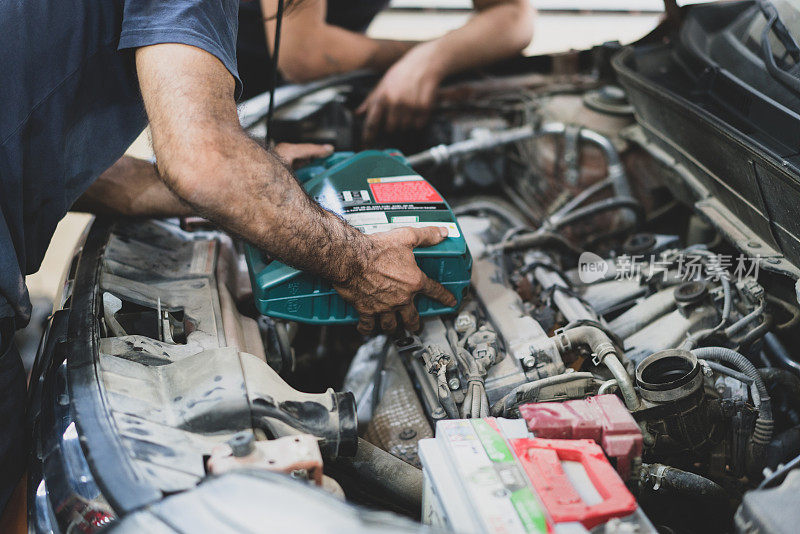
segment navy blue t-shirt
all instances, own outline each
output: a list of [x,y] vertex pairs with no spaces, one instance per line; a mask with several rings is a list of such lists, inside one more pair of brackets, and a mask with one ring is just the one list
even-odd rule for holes
[[241,90],[235,56],[239,0],[3,0],[0,4],[0,317],[15,316],[19,327],[27,323],[30,316],[30,303],[23,276],[37,271],[59,220],[94,180],[124,153],[147,124],[135,69],[133,48],[162,43],[180,43],[195,46],[215,55],[236,78],[237,96]]

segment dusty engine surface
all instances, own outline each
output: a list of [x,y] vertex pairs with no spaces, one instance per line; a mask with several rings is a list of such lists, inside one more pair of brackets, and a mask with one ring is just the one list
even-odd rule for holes
[[748,243],[753,255],[686,203],[684,183],[646,149],[620,87],[588,84],[581,78],[570,79],[568,92],[553,88],[540,77],[493,84],[477,82],[453,89],[430,130],[431,147],[408,157],[410,163],[442,191],[453,208],[473,256],[472,288],[456,314],[426,318],[421,333],[400,332],[371,339],[359,348],[344,379],[343,388],[355,392],[361,437],[419,468],[418,441],[434,437],[437,421],[494,417],[519,419],[521,406],[617,395],[635,421],[644,446],[626,473],[626,483],[657,527],[688,532],[731,531],[733,512],[745,491],[800,450],[792,438],[798,415],[797,365],[783,344],[792,340],[799,315],[791,278],[757,255],[757,241]]
[[[447,87],[425,133],[412,139],[381,139],[378,148],[398,147],[416,172],[430,181],[450,205],[473,257],[471,285],[456,313],[424,317],[421,332],[398,331],[364,338],[348,325],[305,324],[259,314],[244,261],[244,244],[214,228],[151,222],[113,229],[106,247],[99,288],[103,301],[99,371],[126,450],[147,482],[165,492],[187,491],[206,477],[244,468],[283,472],[351,501],[420,518],[424,440],[439,439],[439,428],[485,420],[530,432],[526,439],[595,440],[619,491],[636,497],[628,522],[582,523],[590,532],[647,532],[651,522],[661,532],[733,532],[734,516],[743,498],[748,519],[786,474],[785,464],[800,454],[800,367],[789,348],[799,340],[795,273],[744,225],[720,227],[708,214],[725,208],[712,196],[696,199],[686,177],[644,138],[622,88],[597,76],[567,70],[474,80]],[[294,141],[336,141],[338,151],[361,151],[353,105],[365,90],[357,79],[319,90],[278,110],[275,126]]]

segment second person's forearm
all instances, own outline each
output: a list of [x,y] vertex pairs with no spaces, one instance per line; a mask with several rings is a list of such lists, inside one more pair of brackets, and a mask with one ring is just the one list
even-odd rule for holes
[[420,45],[428,48],[431,72],[436,74],[441,79],[456,73],[490,64],[518,53],[529,43],[532,33],[534,14],[532,8],[503,3],[485,9],[476,14],[463,26],[439,38]]
[[331,25],[325,25],[312,39],[299,42],[299,36],[292,36],[288,30],[282,44],[279,60],[280,69],[287,78],[295,82],[305,82],[331,75],[363,69],[381,72],[385,70],[406,53],[416,43],[403,41],[375,39]]

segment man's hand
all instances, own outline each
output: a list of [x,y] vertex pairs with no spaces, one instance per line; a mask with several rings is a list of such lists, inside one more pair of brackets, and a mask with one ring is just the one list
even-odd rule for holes
[[435,47],[430,43],[422,43],[411,49],[388,70],[374,89],[356,111],[365,115],[364,128],[364,139],[368,144],[382,131],[388,133],[407,130],[413,128],[420,129],[425,125],[435,101],[436,93],[444,74],[435,55]]
[[394,332],[398,326],[398,314],[404,327],[411,331],[419,331],[420,319],[413,302],[415,295],[421,293],[448,306],[454,306],[457,302],[455,297],[440,284],[427,277],[416,264],[413,249],[417,247],[426,247],[438,244],[447,237],[447,230],[436,227],[402,228],[369,236],[370,245],[364,258],[364,266],[361,276],[333,286],[341,296],[351,303],[359,313],[358,330],[364,334],[373,333],[378,321],[381,331]]
[[289,166],[294,169],[300,168],[311,161],[329,156],[333,153],[334,147],[330,145],[322,145],[306,143],[299,144],[287,143],[280,143],[275,146],[275,153]]

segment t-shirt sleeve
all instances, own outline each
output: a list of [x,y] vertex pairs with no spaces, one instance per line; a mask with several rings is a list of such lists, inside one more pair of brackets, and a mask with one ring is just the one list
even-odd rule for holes
[[177,43],[195,46],[215,56],[220,60],[235,79],[236,85],[236,99],[241,95],[242,86],[237,67],[236,56],[236,42],[238,26],[238,0],[126,0],[120,37],[119,50],[164,43]]

